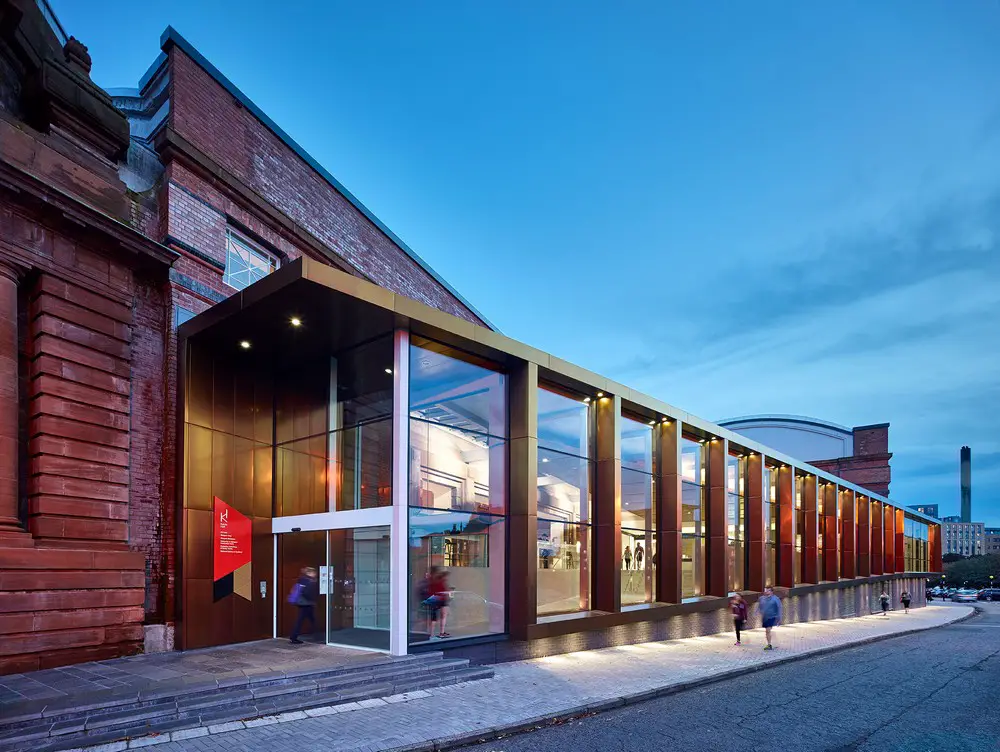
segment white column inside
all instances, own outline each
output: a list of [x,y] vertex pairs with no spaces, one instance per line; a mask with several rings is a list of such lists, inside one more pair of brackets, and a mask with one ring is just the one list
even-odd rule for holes
[[408,642],[408,480],[409,436],[409,332],[399,328],[394,334],[392,456],[392,511],[390,564],[391,568],[390,598],[391,604],[390,629],[390,651],[392,655],[406,655]]

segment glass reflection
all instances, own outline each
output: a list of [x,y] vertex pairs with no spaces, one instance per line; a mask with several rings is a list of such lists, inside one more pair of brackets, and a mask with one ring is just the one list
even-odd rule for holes
[[651,602],[653,597],[656,561],[656,534],[650,530],[631,529],[623,527],[621,531],[622,542],[621,605],[630,605]]
[[582,523],[589,522],[591,513],[591,480],[592,464],[588,459],[569,455],[540,448],[538,452],[537,515],[555,521]]
[[410,505],[420,507],[482,513],[503,514],[505,510],[506,490],[506,446],[502,439],[450,426],[410,418],[411,468],[411,492]]
[[410,413],[412,417],[456,429],[501,437],[507,437],[506,387],[504,374],[467,360],[466,356],[436,343],[421,341],[421,346],[411,346],[410,361]]
[[621,457],[622,467],[649,474],[653,474],[653,428],[646,422],[641,422],[623,415],[621,430]]
[[382,420],[355,426],[326,434],[288,442],[275,446],[275,516],[281,516],[382,507],[391,505],[391,420]]
[[696,440],[684,437],[681,443],[681,475],[684,480],[699,485],[705,485],[705,459],[707,454],[702,443]]
[[538,391],[538,446],[581,457],[590,457],[592,429],[592,413],[589,403],[585,403],[582,398],[572,397],[542,387]]
[[682,559],[681,563],[682,585],[682,597],[686,598],[697,597],[703,595],[704,569],[704,557],[705,553],[704,538],[697,536],[685,534],[682,537]]
[[537,524],[537,614],[541,615],[583,611],[589,609],[589,570],[590,526],[552,521],[539,518]]
[[[505,588],[506,564],[505,518],[498,516],[410,508],[409,516],[409,624],[411,644],[429,641],[433,625],[435,637],[464,637],[505,632]],[[446,597],[443,604],[429,601],[439,587]],[[441,584],[430,588],[425,585],[433,572]]]

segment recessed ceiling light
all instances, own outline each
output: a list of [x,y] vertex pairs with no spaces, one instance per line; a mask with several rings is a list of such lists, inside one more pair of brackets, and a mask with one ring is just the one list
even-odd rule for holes
[[599,391],[596,395],[598,398],[602,398],[604,395],[604,393]]
[[545,463],[549,462],[549,459],[547,458],[542,458],[542,462]]
[[589,397],[585,397],[583,401],[585,403],[589,403],[591,400],[591,398]]
[[384,368],[385,372],[386,373],[391,375],[393,372],[394,371],[390,368],[386,368],[385,370]]
[[651,420],[650,422],[649,420],[649,425],[655,425],[655,420]]
[[302,322],[300,318],[296,317],[291,317],[290,322],[293,327],[297,327],[301,326]]
[[243,340],[238,344],[241,348],[246,350],[251,348],[251,343],[247,340]]

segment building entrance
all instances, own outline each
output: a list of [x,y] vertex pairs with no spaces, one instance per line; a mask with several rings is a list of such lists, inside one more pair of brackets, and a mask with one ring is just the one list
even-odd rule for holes
[[[330,519],[342,516],[335,513],[274,519],[274,529],[276,599],[274,618],[274,636],[355,648],[384,651],[390,651],[391,585],[391,525],[373,525],[307,530],[306,526],[328,524]],[[290,598],[298,581],[304,582],[307,598],[293,603]]]

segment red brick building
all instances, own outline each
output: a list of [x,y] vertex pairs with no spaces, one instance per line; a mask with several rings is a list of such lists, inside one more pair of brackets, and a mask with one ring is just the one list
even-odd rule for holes
[[890,462],[892,455],[888,448],[889,423],[883,423],[849,428],[810,417],[785,415],[756,415],[720,421],[721,425],[808,462],[815,467],[887,497],[891,479]]
[[177,33],[168,28],[161,40],[162,51],[136,90],[103,91],[89,79],[90,57],[84,45],[66,37],[34,0],[0,0],[0,673],[32,669],[173,646],[177,548],[176,479],[176,326],[289,261],[307,256],[476,324],[489,323]]

